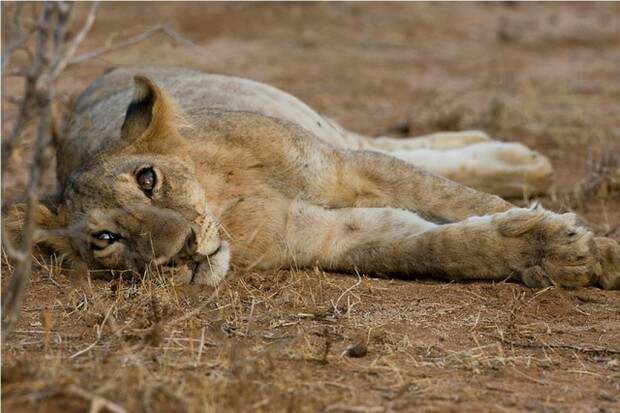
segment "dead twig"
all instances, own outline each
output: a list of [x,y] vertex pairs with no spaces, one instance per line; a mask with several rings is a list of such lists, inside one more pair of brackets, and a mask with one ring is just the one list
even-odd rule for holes
[[557,343],[541,343],[519,342],[508,339],[504,337],[496,336],[491,336],[498,340],[503,344],[512,345],[510,346],[525,348],[542,349],[549,348],[575,351],[583,353],[606,354],[620,354],[620,350],[603,347],[593,347],[578,346],[569,344]]
[[82,388],[76,385],[71,384],[63,387],[53,386],[44,386],[42,390],[22,396],[13,398],[8,398],[6,401],[7,404],[18,404],[26,402],[34,403],[47,399],[62,396],[76,397],[84,400],[90,402],[88,413],[97,413],[103,411],[108,411],[114,413],[128,413],[128,411],[120,405],[105,398]]
[[157,34],[162,33],[179,43],[188,46],[195,47],[199,47],[198,45],[166,26],[156,26],[121,42],[82,54],[77,56],[68,63],[68,65],[72,65],[79,64],[108,53],[114,51],[134,45],[143,41]]
[[24,294],[28,284],[32,265],[32,252],[35,239],[36,223],[34,218],[38,207],[39,192],[43,177],[53,155],[51,149],[51,130],[54,123],[53,102],[56,97],[54,81],[70,60],[92,26],[99,2],[94,3],[81,30],[68,44],[67,35],[72,18],[73,2],[46,2],[39,6],[40,10],[36,23],[27,32],[23,32],[19,15],[22,7],[17,7],[14,25],[17,29],[17,38],[2,55],[2,65],[3,73],[10,60],[11,54],[25,45],[30,38],[34,37],[34,43],[30,61],[26,66],[15,68],[7,68],[6,74],[21,76],[26,80],[21,98],[17,98],[14,103],[20,105],[10,133],[2,142],[1,169],[3,184],[6,177],[7,166],[17,143],[32,120],[38,119],[33,164],[31,168],[27,191],[27,201],[21,240],[21,251],[14,246],[2,226],[2,243],[6,252],[16,263],[10,280],[2,295],[2,325],[3,339],[11,332],[18,318]]
[[94,23],[96,14],[100,3],[96,0],[92,5],[85,22],[82,28],[68,44],[63,54],[59,54],[55,62],[52,66],[52,70],[50,76],[53,78],[57,77],[60,72],[65,69],[76,52],[78,47],[86,37]]
[[105,410],[115,413],[128,413],[128,411],[121,406],[105,398],[75,385],[70,385],[63,389],[59,392],[64,394],[78,397],[88,401],[90,401],[89,413],[96,413]]
[[[26,218],[23,229],[24,234],[23,251],[20,255],[13,256],[21,258],[13,272],[11,280],[3,294],[2,307],[2,326],[3,336],[10,332],[17,321],[24,294],[29,281],[32,264],[32,250],[34,242],[35,228],[34,217],[38,202],[39,188],[42,175],[48,163],[45,149],[49,146],[50,136],[48,128],[50,113],[49,107],[43,110],[39,123],[35,158],[28,187]],[[11,251],[13,247],[9,246],[6,251]]]
[[0,66],[3,73],[7,67],[9,63],[10,57],[14,51],[22,49],[25,45],[32,37],[34,31],[23,32],[22,30],[20,17],[22,9],[22,4],[17,3],[14,15],[15,19],[13,24],[15,31],[14,36],[15,40],[14,40],[4,47],[2,53]]
[[[332,300],[332,306],[335,314],[341,314],[341,313],[338,307],[339,307],[339,303],[342,298],[348,293],[361,284],[362,280],[361,276],[357,270],[356,269],[357,280],[356,282],[344,291],[342,293],[337,299],[335,303]],[[348,308],[347,311],[350,311],[350,308]]]

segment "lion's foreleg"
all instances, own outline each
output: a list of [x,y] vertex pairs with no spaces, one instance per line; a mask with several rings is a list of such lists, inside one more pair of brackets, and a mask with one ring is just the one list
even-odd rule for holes
[[473,218],[452,224],[438,225],[424,220],[414,213],[392,208],[359,208],[325,209],[297,201],[292,207],[288,216],[286,235],[290,264],[305,267],[316,265],[328,270],[351,272],[357,270],[363,273],[379,273],[402,276],[431,276],[453,280],[502,280],[510,278],[522,281],[533,288],[554,285],[573,288],[599,282],[600,272],[599,258],[592,234],[578,225],[574,214],[561,215],[539,209],[527,209],[515,208],[505,213]]
[[302,202],[295,202],[292,207],[287,222],[287,246],[290,265],[301,267],[317,265],[326,270],[375,274],[379,273],[402,276],[433,276],[455,280],[476,279],[501,280],[513,274],[510,262],[506,262],[496,253],[503,240],[487,218],[469,222],[445,225],[437,225],[423,219],[411,212],[393,208],[359,208],[325,209]]
[[401,242],[438,226],[434,223],[426,221],[410,211],[393,208],[349,208],[327,209],[301,201],[297,201],[292,204],[287,219],[285,238],[289,263],[293,266],[306,267],[317,265],[327,270],[336,270],[352,272],[356,269],[366,272],[381,272],[392,273],[395,268],[389,261],[383,258],[373,262],[364,257],[355,258],[351,252],[363,247],[373,245],[381,249],[391,249],[391,256],[404,256],[401,252]]

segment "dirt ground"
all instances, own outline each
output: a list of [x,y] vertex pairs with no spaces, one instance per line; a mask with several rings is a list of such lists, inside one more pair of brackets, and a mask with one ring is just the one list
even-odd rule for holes
[[[393,280],[309,271],[247,272],[235,270],[217,292],[198,286],[173,287],[167,278],[153,271],[143,282],[78,280],[46,256],[38,261],[19,325],[2,348],[2,410],[8,412],[87,412],[93,397],[107,399],[132,412],[269,411],[377,412],[398,411],[465,411],[620,412],[620,293],[592,288],[573,291],[555,289],[533,290],[511,283],[446,283],[429,280]],[[102,4],[93,30],[81,48],[83,52],[119,42],[158,24],[168,25],[198,45],[192,46],[162,35],[69,68],[58,85],[69,100],[109,68],[139,64],[177,65],[263,81],[290,92],[351,129],[368,134],[414,135],[441,130],[481,129],[501,139],[520,141],[550,156],[556,170],[555,187],[541,202],[550,209],[577,211],[596,232],[620,240],[620,198],[604,185],[610,171],[617,173],[620,134],[620,4],[612,4],[236,4]],[[14,165],[6,194],[16,194],[26,178],[24,165]],[[6,285],[10,264],[2,259],[2,286]],[[4,113],[10,120],[14,111],[5,104]]]

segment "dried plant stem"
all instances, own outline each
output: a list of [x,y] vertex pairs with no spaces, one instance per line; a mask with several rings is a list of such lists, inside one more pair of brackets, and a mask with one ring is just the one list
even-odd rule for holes
[[[71,39],[67,38],[71,21],[74,3],[57,1],[41,4],[37,21],[27,29],[20,18],[22,7],[16,7],[14,19],[14,40],[3,51],[2,57],[3,81],[7,77],[23,77],[25,81],[22,97],[11,97],[10,101],[18,106],[17,114],[10,133],[2,142],[1,164],[2,180],[4,182],[8,165],[16,146],[26,129],[34,119],[38,119],[37,133],[34,160],[31,170],[27,192],[27,203],[24,221],[22,243],[19,248],[12,244],[10,237],[2,230],[2,244],[5,252],[16,264],[9,283],[3,292],[2,307],[2,325],[3,339],[9,334],[17,321],[24,293],[27,287],[32,266],[32,253],[36,232],[35,213],[38,207],[38,200],[42,178],[52,155],[48,149],[51,145],[51,129],[61,123],[54,112],[53,104],[56,97],[55,82],[57,78],[67,66],[77,64],[111,51],[138,43],[158,33],[163,33],[177,42],[192,46],[197,45],[166,26],[158,26],[115,45],[96,50],[74,57],[77,50],[92,28],[99,5],[98,0],[92,4],[81,28]],[[11,54],[20,49],[26,50],[30,58],[28,63],[20,67],[9,67]],[[29,47],[29,40],[34,37],[34,44]]]
[[77,56],[68,63],[70,65],[75,65],[100,56],[104,54],[124,48],[141,42],[159,33],[165,34],[178,43],[193,47],[199,47],[195,43],[166,26],[156,26],[121,42],[82,54]]
[[38,126],[36,150],[28,188],[26,219],[24,226],[24,237],[23,244],[24,256],[18,262],[13,272],[11,281],[3,294],[2,307],[2,331],[4,335],[11,331],[17,320],[26,287],[29,282],[32,263],[31,253],[36,229],[34,220],[35,210],[38,204],[39,189],[42,176],[49,162],[49,153],[45,152],[49,145],[51,136],[49,132],[50,110],[49,106],[41,112]]
[[76,52],[78,47],[86,37],[94,23],[96,14],[99,6],[99,1],[93,3],[82,28],[68,44],[65,53],[59,54],[52,68],[50,75],[53,78],[57,77],[60,72],[65,69]]
[[581,346],[569,344],[557,343],[545,343],[523,342],[514,341],[498,336],[493,336],[504,344],[517,347],[537,349],[551,348],[556,349],[576,351],[582,353],[605,354],[613,354],[615,355],[620,354],[620,350],[601,346]]
[[51,158],[51,130],[54,123],[52,105],[55,98],[55,80],[73,56],[92,26],[98,6],[98,1],[92,5],[83,27],[71,41],[67,43],[67,35],[72,18],[73,3],[63,1],[42,3],[38,19],[29,32],[23,32],[19,17],[21,6],[16,11],[17,40],[2,54],[2,67],[8,66],[11,53],[20,48],[25,47],[28,40],[34,35],[34,49],[30,55],[30,61],[22,67],[8,69],[7,74],[24,77],[25,83],[21,98],[16,99],[19,108],[10,133],[2,142],[1,169],[3,184],[5,179],[7,167],[17,143],[32,120],[38,117],[38,122],[34,157],[27,190],[26,211],[23,227],[21,251],[12,244],[3,227],[2,242],[5,251],[16,263],[9,283],[3,292],[2,301],[2,339],[9,335],[18,319],[23,297],[29,281],[32,264],[32,252],[36,231],[35,218],[42,179]]

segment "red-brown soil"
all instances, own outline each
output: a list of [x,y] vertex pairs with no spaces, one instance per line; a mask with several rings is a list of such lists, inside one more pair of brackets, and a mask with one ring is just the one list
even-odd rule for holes
[[[36,267],[19,325],[2,347],[2,410],[8,412],[87,412],[90,402],[75,393],[83,390],[119,404],[130,412],[275,411],[375,412],[400,411],[477,411],[620,412],[620,292],[591,288],[574,291],[556,289],[532,290],[514,283],[446,283],[430,280],[386,280],[310,271],[233,272],[217,293],[199,286],[171,287],[169,281],[153,273],[141,283],[78,280],[44,256]],[[351,129],[368,134],[416,135],[440,130],[483,129],[495,137],[522,142],[550,156],[557,172],[553,192],[541,201],[549,208],[577,211],[596,232],[620,239],[620,201],[616,195],[594,188],[599,172],[595,167],[606,155],[620,155],[620,8],[618,4],[254,4],[104,3],[81,52],[124,40],[154,25],[166,24],[199,46],[193,47],[161,35],[66,69],[58,85],[69,100],[110,67],[144,64],[176,65],[260,80],[290,92]],[[16,195],[26,179],[26,167],[18,162],[12,166],[6,196]],[[368,351],[360,357],[350,357],[345,351],[355,345]],[[10,264],[2,260],[2,286],[6,286]],[[6,104],[2,109],[9,122],[15,111]],[[88,6],[78,6],[82,17]],[[8,92],[19,86],[7,84]]]

